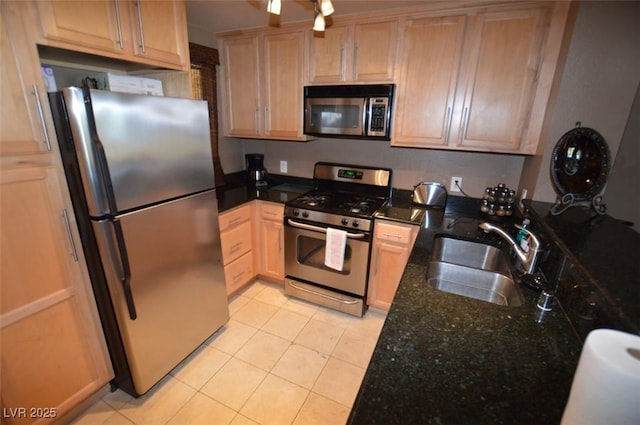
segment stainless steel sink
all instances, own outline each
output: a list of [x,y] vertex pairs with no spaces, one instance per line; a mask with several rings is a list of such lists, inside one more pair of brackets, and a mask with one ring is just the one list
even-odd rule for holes
[[456,239],[448,237],[437,237],[434,241],[431,260],[455,264],[468,267],[497,272],[509,276],[511,275],[509,259],[503,251],[491,245],[472,241]]
[[427,283],[437,289],[443,291],[500,305],[513,307],[522,305],[523,299],[510,271],[509,259],[504,252],[493,246],[477,242],[456,239],[445,237],[439,237],[434,240],[434,245],[426,276]]

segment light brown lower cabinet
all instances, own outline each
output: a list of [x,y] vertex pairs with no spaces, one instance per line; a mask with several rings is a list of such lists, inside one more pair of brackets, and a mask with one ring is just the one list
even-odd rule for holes
[[255,277],[253,253],[252,222],[254,207],[254,203],[248,203],[241,206],[220,214],[219,219],[219,224],[221,235],[222,254],[224,266],[225,278],[227,289],[227,295],[231,295],[236,292]]
[[380,220],[375,220],[374,231],[367,302],[369,306],[384,310],[388,310],[392,302],[419,230],[419,226]]
[[43,163],[34,162],[35,157],[24,157],[19,161],[3,161],[0,173],[1,201],[1,263],[0,300],[1,402],[2,424],[50,423],[69,412],[107,384],[113,374],[83,258],[73,220],[73,214],[66,204],[63,190],[65,186],[55,166],[45,163],[52,154],[45,154],[38,157]]
[[276,203],[261,201],[257,201],[257,208],[256,233],[257,239],[256,248],[258,257],[258,274],[267,278],[281,282],[284,280],[284,226],[283,222],[284,218],[284,205]]

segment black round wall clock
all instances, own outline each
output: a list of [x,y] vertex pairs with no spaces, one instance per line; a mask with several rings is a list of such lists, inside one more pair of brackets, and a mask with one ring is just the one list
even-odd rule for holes
[[596,130],[585,127],[581,127],[579,122],[577,127],[565,133],[558,141],[553,151],[551,165],[551,175],[555,191],[558,195],[558,199],[551,211],[551,215],[558,215],[573,205],[590,203],[598,214],[606,213],[606,207],[602,202],[602,198],[600,194],[605,187],[610,165],[609,160],[609,149],[605,140]]

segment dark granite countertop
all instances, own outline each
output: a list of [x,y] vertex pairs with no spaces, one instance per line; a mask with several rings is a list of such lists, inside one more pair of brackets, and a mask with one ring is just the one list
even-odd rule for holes
[[[560,287],[551,312],[543,313],[535,305],[539,291],[521,285],[526,301],[521,307],[503,307],[438,291],[424,283],[427,264],[434,237],[443,234],[470,239],[483,239],[497,246],[504,245],[494,236],[478,231],[479,216],[479,200],[450,197],[445,212],[425,209],[420,231],[350,416],[348,424],[559,424],[566,403],[584,339],[589,330],[606,326],[638,334],[640,303],[640,235],[617,220],[578,208],[568,210],[560,216],[549,216],[551,204],[526,201],[527,211],[549,254],[540,263],[550,270],[561,269],[557,276]],[[378,218],[409,222],[419,215],[405,198],[399,198],[392,208],[382,211]],[[600,318],[585,317],[579,309],[596,300]],[[522,219],[513,217],[502,222],[507,229]]]
[[[350,416],[348,424],[559,424],[568,397],[581,349],[581,341],[575,334],[557,298],[552,311],[543,315],[535,305],[539,292],[523,285],[522,291],[526,301],[521,307],[503,307],[439,291],[425,284],[425,274],[434,236],[443,233],[470,239],[493,237],[478,231],[478,202],[450,196],[441,222],[423,223]],[[499,243],[494,238],[490,243]]]
[[623,223],[607,215],[597,215],[590,208],[574,207],[568,209],[559,216],[551,216],[549,212],[553,204],[534,201],[526,201],[530,214],[542,231],[549,235],[571,264],[580,265],[580,282],[570,281],[559,288],[559,298],[568,310],[579,335],[584,338],[590,327],[600,327],[597,318],[590,323],[582,318],[575,317],[572,304],[582,302],[579,298],[582,294],[576,292],[593,292],[600,304],[599,309],[607,318],[599,318],[603,325],[640,335],[640,234]]
[[224,187],[217,187],[218,209],[220,213],[254,200],[261,200],[280,203],[285,203],[306,192],[313,189],[313,181],[309,179],[277,175],[270,175],[268,179],[268,185],[264,187],[257,187],[247,182],[243,171],[234,175],[224,176],[227,181]]

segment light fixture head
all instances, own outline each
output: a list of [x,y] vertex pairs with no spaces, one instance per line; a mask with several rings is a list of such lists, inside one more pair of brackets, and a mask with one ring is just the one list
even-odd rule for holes
[[281,0],[268,0],[267,7],[267,11],[272,14],[279,15],[280,15],[281,11]]
[[[314,20],[313,31],[324,31],[326,26],[325,17],[331,15],[335,10],[331,0],[309,0],[313,3],[314,11]],[[267,12],[276,15],[280,15],[281,11],[282,0],[267,0]]]
[[318,12],[315,17],[314,21],[313,30],[316,31],[320,31],[320,32],[325,30],[325,20],[323,14],[320,12]]
[[318,0],[320,6],[320,10],[323,16],[328,16],[332,14],[335,10],[331,1],[332,0]]

